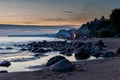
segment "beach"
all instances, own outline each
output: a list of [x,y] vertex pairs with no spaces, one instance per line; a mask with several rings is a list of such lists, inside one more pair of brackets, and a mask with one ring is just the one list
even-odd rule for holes
[[[44,69],[40,71],[26,72],[20,72],[10,73],[6,73],[0,74],[0,80],[119,80],[120,76],[119,77],[120,73],[120,63],[119,65],[120,58],[109,58],[111,59],[97,60],[85,61],[81,61],[73,62],[73,63],[75,66],[74,70],[70,72],[56,72],[48,71],[50,70],[46,67],[44,67]],[[81,69],[85,68],[84,69],[84,70]]]
[[[73,65],[74,65],[74,69],[72,71],[68,72],[54,72],[49,70],[49,67],[41,66],[39,67],[42,67],[42,70],[34,71],[15,72],[5,73],[0,73],[0,80],[119,80],[120,76],[119,77],[120,73],[120,62],[119,64],[120,60],[120,57],[111,57],[113,58],[100,59],[88,60],[72,61]],[[116,51],[120,45],[120,39],[118,38],[96,38],[90,41],[93,43],[94,43],[99,40],[102,40],[105,44],[107,47],[104,49],[108,49],[106,50],[111,51],[116,52]]]
[[120,4],[120,0],[108,0],[104,1],[96,0],[1,0],[0,3],[0,11],[1,9],[0,18],[0,75],[0,80],[120,80]]

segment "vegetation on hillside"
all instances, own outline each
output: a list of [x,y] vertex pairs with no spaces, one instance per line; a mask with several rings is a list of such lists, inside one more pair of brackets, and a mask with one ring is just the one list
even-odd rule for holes
[[[102,25],[98,27],[100,28],[94,28],[98,26],[94,25],[92,26],[94,30],[90,30],[90,34],[93,36],[100,37],[120,37],[120,9],[116,8],[118,9],[114,9],[110,15],[109,17],[111,18],[107,19],[103,18],[105,17],[101,17],[104,19]],[[94,23],[96,22],[94,21],[93,21]],[[93,23],[89,24],[92,25],[92,24]]]

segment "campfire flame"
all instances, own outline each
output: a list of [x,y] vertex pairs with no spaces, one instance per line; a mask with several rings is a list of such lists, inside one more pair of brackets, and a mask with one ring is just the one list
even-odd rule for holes
[[76,38],[78,36],[75,34],[73,34],[73,37]]

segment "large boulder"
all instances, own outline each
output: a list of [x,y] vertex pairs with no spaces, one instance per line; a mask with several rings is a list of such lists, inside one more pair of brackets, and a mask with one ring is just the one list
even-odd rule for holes
[[104,42],[101,40],[100,40],[94,44],[97,46],[104,47],[105,47]]
[[75,54],[75,58],[78,60],[82,60],[90,58],[90,51],[87,49],[83,47],[82,47],[76,51]]
[[5,60],[1,61],[0,62],[0,66],[7,67],[9,67],[11,64],[9,61]]
[[63,59],[59,61],[51,66],[50,65],[50,70],[53,71],[61,72],[72,71],[73,69],[73,64],[69,61],[67,59]]
[[56,57],[52,57],[51,60],[50,58],[46,64],[46,66],[50,66],[59,61],[62,59],[65,59],[65,57],[61,56],[54,56]]

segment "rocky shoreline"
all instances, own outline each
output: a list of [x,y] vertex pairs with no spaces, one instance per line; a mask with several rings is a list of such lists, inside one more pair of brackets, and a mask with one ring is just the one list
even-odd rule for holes
[[61,41],[47,41],[39,42],[41,41],[36,42],[32,42],[25,45],[26,44],[20,45],[15,45],[18,46],[23,47],[23,46],[27,48],[22,48],[21,50],[25,51],[27,50],[31,52],[35,53],[35,57],[42,55],[47,52],[54,51],[59,51],[59,54],[62,54],[63,56],[60,56],[59,55],[52,58],[48,60],[47,64],[45,65],[48,66],[49,66],[49,70],[61,72],[72,71],[74,66],[71,62],[64,57],[62,57],[65,56],[72,56],[74,53],[74,58],[75,56],[76,60],[86,60],[90,58],[91,56],[96,58],[97,59],[102,59],[114,57],[119,57],[120,53],[120,48],[116,49],[116,51],[114,51],[114,52],[108,49],[109,46],[105,43],[103,39],[100,39],[96,40],[96,42],[91,41],[93,40],[71,40],[67,41],[69,40]]
[[[96,57],[96,59],[101,59],[101,57],[104,61],[104,59],[115,58],[119,57],[120,53],[120,51],[119,44],[120,46],[119,38],[114,39],[110,38],[111,39],[107,38],[106,39],[104,38],[95,38],[95,39],[83,41],[81,40],[61,41],[47,41],[39,42],[41,41],[36,42],[32,42],[27,44],[14,45],[20,47],[21,47],[21,51],[29,51],[35,53],[35,55],[33,56],[37,57],[43,55],[47,52],[54,51],[58,51],[61,53],[58,53],[64,55],[62,56],[56,56],[52,58],[52,59],[53,61],[57,59],[59,61],[56,61],[50,65],[49,66],[48,68],[54,72],[58,71],[59,72],[74,71],[74,68],[75,66],[73,62],[71,62],[65,58],[63,56],[68,56],[74,55],[75,59],[79,61],[80,60],[81,62],[81,60],[85,61],[86,60],[92,56]],[[8,71],[0,71],[0,73],[5,73]],[[83,71],[86,69],[81,69],[81,71]],[[58,57],[63,57],[62,59]],[[61,66],[64,65],[63,67],[58,67]],[[49,59],[48,61],[49,62],[51,59]],[[54,58],[56,57],[56,59],[53,59]],[[48,66],[47,64],[46,66]],[[81,67],[83,67],[82,65]]]
[[112,51],[107,49],[109,46],[106,45],[104,41],[104,40],[99,39],[95,42],[91,41],[93,40],[89,41],[91,40],[87,41],[75,40],[67,41],[69,40],[61,41],[47,41],[39,42],[41,41],[36,42],[32,42],[27,44],[17,45],[15,45],[23,48],[20,50],[25,51],[29,51],[34,53],[38,53],[34,56],[38,56],[43,54],[47,52],[54,51],[59,51],[60,53],[61,54],[65,56],[72,56],[74,54],[76,59],[79,60],[84,60],[90,58],[90,56],[93,56],[97,58],[102,57],[106,58],[110,57],[114,57],[119,56],[120,52],[120,48],[118,47],[117,46],[116,51]]

